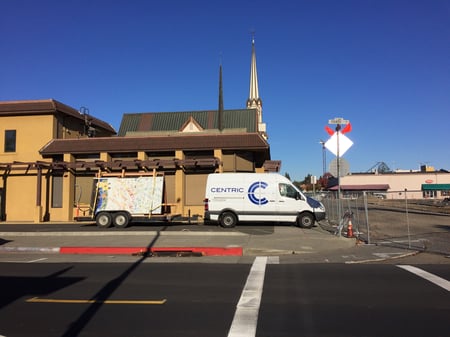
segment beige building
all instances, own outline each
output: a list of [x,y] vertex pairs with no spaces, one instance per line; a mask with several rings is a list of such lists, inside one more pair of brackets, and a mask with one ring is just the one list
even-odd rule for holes
[[279,171],[280,162],[271,160],[266,128],[262,118],[262,102],[259,96],[256,69],[256,56],[253,40],[251,61],[250,92],[246,109],[224,110],[222,95],[222,71],[220,67],[219,94],[219,110],[124,114],[118,136],[114,136],[116,132],[110,125],[90,116],[86,110],[78,111],[54,100],[0,102],[0,141],[5,145],[0,153],[0,170],[2,177],[0,184],[0,220],[5,221],[68,221],[91,216],[92,190],[94,177],[110,175],[118,176],[155,174],[164,176],[164,211],[182,216],[201,216],[203,212],[203,200],[207,174],[214,172],[254,172]]
[[86,113],[82,113],[55,100],[18,101],[0,102],[0,154],[0,172],[2,176],[0,183],[0,219],[14,221],[41,221],[51,214],[57,219],[67,219],[67,201],[65,208],[61,207],[63,200],[63,195],[56,192],[64,174],[53,166],[52,160],[43,158],[38,151],[52,139],[73,140],[86,139],[93,136],[108,137],[116,134],[115,130],[107,123],[97,119]]
[[[450,173],[443,171],[424,171],[418,172],[398,172],[376,173],[355,173],[341,177],[341,192],[349,194],[360,191],[368,191],[372,193],[384,193],[387,198],[404,198],[404,191],[408,190],[408,198],[415,199],[442,199],[450,196]],[[331,190],[337,190],[336,186]]]

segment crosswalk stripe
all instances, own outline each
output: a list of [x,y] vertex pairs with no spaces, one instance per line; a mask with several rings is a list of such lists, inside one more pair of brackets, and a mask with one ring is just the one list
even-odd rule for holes
[[397,267],[399,267],[427,280],[439,286],[448,291],[450,291],[450,282],[440,277],[416,267],[409,265],[397,265]]
[[256,335],[256,331],[259,311],[263,288],[266,267],[268,259],[267,257],[256,257],[254,261],[249,274],[236,309],[234,317],[227,337],[252,337]]

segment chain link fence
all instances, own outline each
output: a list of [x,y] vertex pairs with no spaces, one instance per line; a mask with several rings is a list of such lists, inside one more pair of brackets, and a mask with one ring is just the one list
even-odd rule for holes
[[[357,239],[369,244],[386,245],[409,249],[450,255],[450,202],[444,200],[430,199],[417,199],[418,191],[397,191],[377,193],[367,191],[347,193],[341,191],[341,199],[337,198],[338,192],[332,192],[316,194],[315,198],[323,203],[327,212],[327,221],[323,221],[320,225],[325,229],[338,235],[338,226],[344,215],[350,211],[352,215],[351,220],[353,230],[353,234]],[[343,237],[348,235],[348,223],[344,223],[341,234]]]

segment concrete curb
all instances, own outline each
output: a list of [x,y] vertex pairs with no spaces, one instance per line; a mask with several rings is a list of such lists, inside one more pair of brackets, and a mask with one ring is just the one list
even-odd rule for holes
[[68,232],[61,231],[57,232],[51,231],[47,232],[41,231],[43,232],[0,232],[0,237],[48,237],[71,236],[97,236],[101,237],[108,236],[157,236],[214,236],[249,236],[249,234],[238,232],[221,232],[189,231],[175,231],[171,232],[163,231],[107,231],[103,232],[93,231],[92,232],[86,231],[66,231]]
[[369,259],[357,261],[346,261],[345,264],[361,264],[375,262],[379,262],[386,261],[403,258],[411,256],[414,256],[420,253],[419,251],[415,251],[411,252],[394,256],[386,257],[385,258]]
[[13,252],[24,253],[28,252],[39,253],[66,254],[91,255],[157,255],[168,255],[172,254],[181,256],[185,255],[208,256],[243,256],[243,247],[81,247],[83,246],[76,247],[66,246],[64,247],[0,247],[0,252]]
[[59,247],[0,247],[0,252],[5,252],[9,253],[20,252],[18,253],[24,252],[45,253],[59,253],[60,249]]
[[61,247],[59,253],[62,254],[101,254],[124,255],[159,255],[163,254],[190,255],[188,254],[203,256],[243,256],[243,251],[242,247],[231,247],[227,248],[221,247],[156,247],[152,248],[146,247]]

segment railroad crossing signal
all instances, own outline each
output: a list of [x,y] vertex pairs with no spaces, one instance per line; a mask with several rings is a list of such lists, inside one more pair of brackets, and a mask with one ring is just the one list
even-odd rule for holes
[[350,123],[349,120],[346,120],[342,118],[338,117],[335,118],[328,121],[329,124],[348,124]]
[[347,151],[353,144],[353,142],[347,137],[343,134],[334,133],[329,139],[329,140],[325,142],[324,146],[331,152],[336,156],[340,156],[344,155]]
[[[337,118],[331,119],[327,122],[330,124],[335,124],[336,126],[335,132],[327,126],[326,129],[331,136],[327,142],[323,145],[331,152],[338,157],[342,156],[353,144],[353,143],[349,138],[344,135],[344,133],[349,132],[351,129],[350,121],[339,117],[335,117]],[[341,129],[341,124],[345,124],[346,126],[342,131]]]
[[[337,156],[336,164],[337,168],[338,188],[338,193],[337,197],[338,201],[338,218],[340,222],[341,216],[341,185],[340,178],[341,174],[340,170],[340,157],[354,144],[351,140],[345,136],[345,132],[346,133],[351,131],[351,126],[349,121],[342,118],[335,118],[328,121],[329,124],[336,124],[335,132],[327,126],[325,127],[326,131],[331,135],[330,139],[324,144],[327,149]],[[341,129],[342,123],[346,125],[342,131]]]

